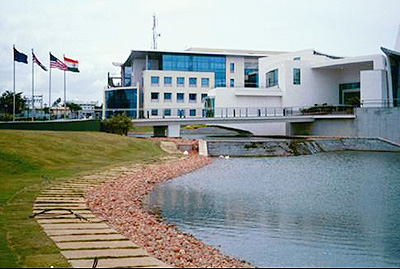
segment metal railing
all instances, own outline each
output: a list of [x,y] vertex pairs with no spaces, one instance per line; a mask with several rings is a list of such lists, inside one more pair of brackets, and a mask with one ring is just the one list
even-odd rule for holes
[[398,99],[365,99],[361,101],[361,107],[396,107],[400,105],[400,98],[396,98]]
[[[188,118],[236,118],[259,117],[275,117],[296,116],[319,115],[329,115],[354,114],[354,107],[342,105],[332,105],[325,104],[321,105],[296,107],[227,107],[205,108],[160,108],[138,109],[111,108],[107,109],[96,109],[90,112],[86,112],[84,116],[74,113],[67,114],[66,116],[62,113],[42,113],[38,116],[33,115],[27,116],[17,114],[16,121],[56,121],[73,120],[94,119],[99,120],[119,115],[125,115],[133,119],[137,119]],[[0,113],[0,122],[3,116]],[[7,120],[12,122],[12,119]]]

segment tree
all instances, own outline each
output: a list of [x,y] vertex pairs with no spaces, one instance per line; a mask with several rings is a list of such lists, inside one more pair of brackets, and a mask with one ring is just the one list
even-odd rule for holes
[[[13,92],[7,90],[1,95],[0,100],[0,112],[6,114],[12,115],[13,113]],[[22,96],[22,92],[15,94],[15,113],[18,114],[25,110],[26,102],[26,101]]]
[[82,108],[80,105],[73,103],[68,103],[67,101],[66,106],[67,107],[69,108],[71,112],[76,112],[83,109]]
[[121,115],[117,116],[113,116],[112,118],[108,119],[102,121],[102,131],[104,131],[108,133],[113,133],[127,136],[128,135],[128,131],[132,128],[132,123],[130,118],[125,115]]

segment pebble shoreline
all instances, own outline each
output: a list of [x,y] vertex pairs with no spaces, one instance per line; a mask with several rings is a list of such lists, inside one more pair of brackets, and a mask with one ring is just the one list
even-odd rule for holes
[[147,166],[133,175],[127,175],[112,181],[107,182],[88,191],[85,196],[87,204],[94,214],[105,220],[122,234],[132,239],[134,243],[146,249],[151,255],[168,264],[175,267],[197,267],[250,268],[250,264],[235,258],[224,255],[217,249],[207,245],[190,235],[178,231],[175,226],[162,222],[155,216],[147,213],[142,204],[143,199],[157,183],[164,182],[186,173],[196,170],[210,163],[211,159],[194,153],[186,158]]

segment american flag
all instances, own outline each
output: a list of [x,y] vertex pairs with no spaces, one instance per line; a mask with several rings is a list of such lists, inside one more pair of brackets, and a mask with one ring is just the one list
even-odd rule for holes
[[33,62],[37,64],[45,71],[47,71],[47,69],[37,58],[33,52],[32,53]]
[[68,71],[68,67],[61,61],[54,56],[50,53],[50,68],[56,68],[64,71]]

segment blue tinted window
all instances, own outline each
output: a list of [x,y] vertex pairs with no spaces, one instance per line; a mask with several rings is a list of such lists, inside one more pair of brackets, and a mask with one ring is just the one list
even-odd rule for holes
[[226,61],[225,56],[216,56],[194,55],[183,55],[167,54],[162,55],[162,70],[186,71],[205,72],[213,72],[215,75],[215,86],[220,87],[225,87],[226,83]]
[[271,71],[266,74],[266,87],[272,87],[278,85],[278,69],[276,69]]
[[209,78],[202,78],[201,81],[201,86],[204,87],[209,87]]
[[172,93],[164,93],[164,101],[169,102],[171,102],[172,97]]
[[152,109],[151,111],[151,115],[154,116],[158,116],[158,109]]
[[189,78],[189,86],[194,87],[196,87],[197,83],[197,78],[191,78],[193,77]]
[[201,101],[205,101],[204,100],[207,96],[207,94],[206,93],[202,93],[201,96]]
[[245,67],[244,71],[245,79],[245,87],[249,87],[251,88],[258,87],[258,63],[256,62],[245,62]]
[[189,96],[189,102],[192,102],[193,103],[197,101],[197,94],[193,93],[190,93]]
[[196,109],[190,109],[190,116],[196,116]]
[[184,86],[185,80],[185,78],[183,77],[177,77],[177,85],[180,86]]
[[[109,117],[115,114],[121,113],[122,114],[125,112],[127,116],[134,117],[136,118],[137,100],[137,89],[122,89],[120,90],[109,90],[105,91],[105,101],[106,117]],[[119,111],[114,113],[111,109],[128,109],[125,111]]]
[[230,79],[230,87],[234,87],[234,79]]
[[151,76],[151,84],[154,85],[158,85],[159,83],[159,77],[157,76]]
[[164,116],[171,116],[171,109],[164,109]]
[[152,92],[151,95],[151,100],[154,101],[158,101],[159,97],[159,93]]
[[236,69],[234,67],[234,63],[230,63],[230,72],[233,73],[234,73],[234,69]]
[[301,83],[301,73],[300,69],[296,68],[294,68],[293,71],[293,84],[296,85],[300,85]]
[[171,86],[172,84],[172,77],[164,77],[164,85],[167,86]]
[[132,68],[131,66],[125,66],[124,69],[124,86],[131,86],[131,82]]
[[181,102],[180,103],[184,102],[184,93],[177,93],[177,102]]

